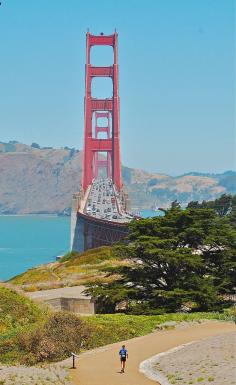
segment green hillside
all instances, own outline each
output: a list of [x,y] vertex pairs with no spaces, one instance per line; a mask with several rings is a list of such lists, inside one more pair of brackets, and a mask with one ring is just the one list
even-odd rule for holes
[[36,304],[29,299],[6,287],[0,285],[0,335],[7,333],[12,332],[22,328],[27,328],[44,319],[46,310]]
[[70,356],[71,351],[79,352],[81,342],[86,330],[86,326],[81,319],[72,313],[60,312],[54,313],[44,306],[36,304],[21,294],[7,287],[1,286],[0,289],[0,362],[10,364],[20,363],[29,365],[47,361],[57,361]]
[[144,316],[119,314],[99,315],[81,318],[72,313],[62,312],[54,312],[33,302],[22,295],[6,287],[0,286],[0,363],[5,364],[21,364],[32,365],[43,362],[58,361],[70,356],[72,351],[79,353],[81,344],[85,350],[94,348],[115,342],[122,341],[124,337],[129,338],[144,335],[158,329],[166,328],[167,329],[175,327],[176,324],[182,321],[199,322],[204,319],[228,320],[232,320],[232,312],[219,313],[167,314],[152,316]]

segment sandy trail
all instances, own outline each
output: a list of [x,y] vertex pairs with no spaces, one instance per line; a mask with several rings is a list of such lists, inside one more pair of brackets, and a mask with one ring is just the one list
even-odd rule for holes
[[120,373],[120,366],[118,352],[122,343],[117,343],[82,354],[77,361],[77,370],[71,370],[71,374],[75,385],[151,385],[157,382],[148,379],[142,374],[138,370],[140,362],[158,353],[165,351],[182,344],[204,338],[229,332],[235,331],[235,325],[231,323],[219,322],[208,322],[184,328],[178,328],[173,330],[156,332],[145,336],[132,339],[124,342],[129,352],[129,358],[127,362],[127,369],[124,375]]

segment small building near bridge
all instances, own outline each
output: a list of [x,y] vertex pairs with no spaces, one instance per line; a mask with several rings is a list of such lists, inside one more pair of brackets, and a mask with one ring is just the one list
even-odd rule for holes
[[75,286],[71,287],[66,287],[54,289],[31,292],[26,293],[28,297],[35,301],[43,302],[47,304],[51,307],[56,311],[60,311],[60,310],[72,312],[77,314],[86,315],[90,315],[95,314],[95,302],[92,297],[83,293],[85,286]]

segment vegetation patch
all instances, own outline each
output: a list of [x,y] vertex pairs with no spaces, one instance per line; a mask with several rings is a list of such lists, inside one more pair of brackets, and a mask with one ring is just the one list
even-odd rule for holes
[[40,307],[29,299],[21,295],[14,291],[4,287],[0,287],[0,337],[5,333],[11,332],[23,327],[27,327],[35,323],[43,320],[47,312],[46,308]]
[[20,286],[24,291],[32,291],[50,289],[68,286],[86,285],[87,283],[95,280],[98,282],[110,282],[111,278],[106,276],[103,270],[108,270],[111,268],[117,268],[121,266],[127,265],[127,261],[124,261],[116,252],[114,248],[104,246],[102,247],[90,250],[83,253],[73,252],[67,253],[60,261],[43,265],[29,270],[24,273],[12,278],[9,282],[14,285]]
[[0,359],[2,363],[12,364],[15,363],[21,363],[29,365],[46,361],[57,361],[69,356],[72,351],[79,352],[83,339],[88,337],[89,329],[81,319],[74,314],[63,312],[53,313],[48,309],[35,303],[18,293],[8,288],[0,287]]
[[39,362],[60,360],[70,355],[71,351],[79,352],[81,345],[85,350],[130,338],[144,335],[160,328],[171,328],[181,321],[193,321],[198,322],[202,319],[236,319],[232,310],[226,310],[231,304],[231,298],[235,295],[236,279],[236,212],[235,201],[224,196],[220,201],[205,203],[192,202],[184,211],[177,202],[173,202],[172,207],[164,212],[164,216],[134,221],[130,224],[129,243],[109,247],[101,247],[81,254],[72,252],[66,255],[60,261],[32,269],[10,280],[12,284],[19,285],[25,290],[37,290],[64,286],[87,285],[88,291],[96,298],[99,311],[104,314],[83,318],[74,314],[61,312],[54,313],[43,307],[35,304],[20,294],[6,288],[0,287],[0,355],[2,362],[10,363],[15,362],[34,364]]
[[87,317],[84,319],[90,331],[85,342],[84,348],[90,349],[102,346],[108,344],[121,341],[125,339],[129,339],[135,337],[142,336],[160,329],[168,329],[170,322],[173,326],[181,322],[201,322],[204,320],[221,320],[227,321],[232,320],[232,311],[227,311],[223,313],[213,312],[204,313],[206,312],[185,314],[183,313],[172,313],[160,315],[147,316],[143,315],[108,314],[104,315],[104,314]]
[[107,277],[112,277],[112,274],[118,274],[119,278],[110,282],[91,282],[88,292],[98,299],[100,313],[113,313],[119,311],[123,311],[130,314],[160,314],[168,312],[185,311],[211,311],[220,310],[230,305],[230,299],[235,294],[236,282],[236,208],[235,201],[227,197],[222,197],[221,201],[216,200],[216,208],[212,202],[199,204],[195,202],[190,203],[188,208],[182,210],[178,202],[173,202],[171,208],[164,210],[164,216],[132,221],[130,225],[129,242],[119,247],[119,254],[120,258],[127,261],[126,265],[116,266],[107,270]]
[[231,313],[203,313],[181,314],[170,314],[151,316],[140,315],[142,316],[119,314],[98,315],[89,317],[79,317],[73,313],[61,312],[52,312],[46,308],[34,303],[20,294],[9,289],[1,287],[0,290],[1,317],[2,327],[0,334],[0,360],[2,363],[9,364],[19,363],[29,365],[45,362],[58,361],[70,356],[72,351],[79,353],[81,347],[85,350],[94,348],[126,339],[147,334],[161,327],[168,327],[167,322],[195,321],[199,321],[203,319],[230,319]]

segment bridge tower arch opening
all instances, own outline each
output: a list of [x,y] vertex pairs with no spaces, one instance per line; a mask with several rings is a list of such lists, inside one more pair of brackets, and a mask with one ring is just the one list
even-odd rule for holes
[[[103,152],[103,153],[96,151],[93,157],[93,172],[94,178],[102,177],[106,177],[110,179],[112,178],[112,166],[111,151]],[[110,112],[97,112],[97,110],[94,114],[94,135],[95,139],[104,139],[106,140],[112,138],[111,126],[110,124],[111,120],[111,116]],[[102,123],[99,124],[99,121],[102,121]]]
[[[84,110],[85,119],[84,130],[84,150],[83,167],[82,186],[84,193],[93,180],[99,175],[99,168],[106,167],[107,177],[112,178],[112,180],[119,192],[122,186],[121,173],[120,148],[120,104],[119,95],[118,72],[118,36],[117,32],[111,35],[93,35],[87,32],[86,39],[86,66]],[[111,66],[95,66],[90,63],[90,54],[92,46],[112,46],[114,61]],[[91,93],[91,86],[93,77],[108,77],[112,79],[113,89],[112,97],[104,99],[98,99],[93,97]],[[99,125],[98,122],[100,118],[107,119],[107,124],[103,126]],[[93,133],[93,116],[95,116],[95,127]],[[99,153],[107,154],[103,157],[99,156]]]

